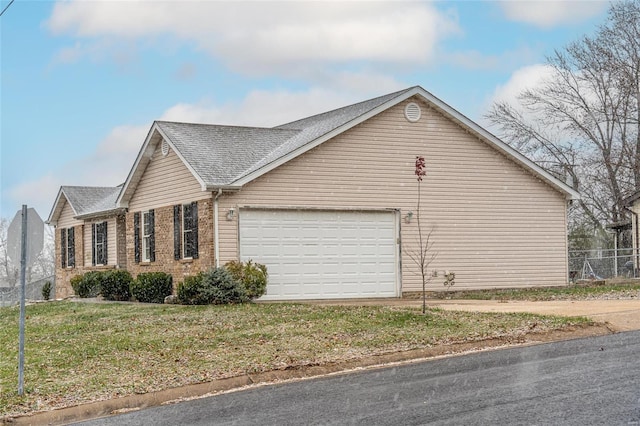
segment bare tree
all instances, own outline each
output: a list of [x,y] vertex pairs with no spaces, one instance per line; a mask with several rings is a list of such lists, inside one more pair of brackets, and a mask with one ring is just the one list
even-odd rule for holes
[[31,269],[31,279],[41,279],[50,277],[55,274],[55,246],[54,229],[49,226],[45,226],[44,233],[44,240],[43,249],[35,260]]
[[[55,274],[55,259],[54,238],[53,229],[45,226],[44,245],[43,249],[31,266],[27,267],[26,272],[26,282],[49,277]],[[14,287],[18,284],[20,276],[19,263],[9,258],[8,254],[7,245],[8,230],[10,222],[7,218],[0,218],[0,282],[10,287]]]
[[4,283],[10,287],[15,287],[19,279],[19,269],[17,264],[13,262],[9,257],[7,248],[8,248],[7,240],[9,224],[9,220],[4,218],[0,218],[0,283]]
[[596,32],[594,36],[585,36],[561,50],[557,50],[547,61],[552,73],[540,86],[526,90],[519,95],[517,106],[501,102],[495,103],[486,117],[499,128],[504,140],[556,175],[565,179],[584,196],[572,218],[588,223],[603,232],[606,224],[628,218],[623,199],[640,187],[640,111],[638,107],[640,99],[640,0],[612,2],[607,20]]
[[422,282],[422,314],[426,313],[426,284],[431,281],[432,276],[429,270],[429,267],[436,257],[437,253],[433,251],[433,241],[432,236],[434,228],[430,228],[429,231],[424,230],[421,221],[421,183],[426,173],[426,166],[424,157],[420,156],[416,156],[415,167],[415,173],[418,182],[417,201],[416,218],[418,233],[417,249],[410,249],[406,250],[409,257],[415,262],[418,267]]

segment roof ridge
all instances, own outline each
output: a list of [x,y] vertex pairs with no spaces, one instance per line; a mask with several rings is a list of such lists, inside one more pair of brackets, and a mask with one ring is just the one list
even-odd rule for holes
[[77,188],[98,189],[116,189],[122,186],[124,184],[118,184],[120,185],[112,186],[100,186],[80,185],[62,185],[61,188]]
[[273,127],[255,126],[231,125],[225,124],[205,123],[183,122],[175,121],[159,120],[155,120],[155,123],[162,124],[173,124],[195,126],[218,127],[224,128],[247,129],[273,130],[280,130],[282,129],[277,129]]
[[299,119],[286,123],[273,127],[275,129],[286,128],[291,125],[295,123],[312,119],[318,117],[326,115],[334,114],[342,110],[349,108],[355,107],[362,104],[371,103],[384,98],[392,99],[401,95],[420,86],[412,86],[398,91],[385,94],[358,102],[333,109],[309,116],[303,117]]

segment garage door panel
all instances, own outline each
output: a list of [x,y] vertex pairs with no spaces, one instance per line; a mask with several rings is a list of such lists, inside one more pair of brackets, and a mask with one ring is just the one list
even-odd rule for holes
[[269,281],[264,299],[299,299],[365,297],[397,297],[397,275],[396,221],[394,212],[356,212],[240,209],[240,254],[242,260],[252,260],[268,265]]

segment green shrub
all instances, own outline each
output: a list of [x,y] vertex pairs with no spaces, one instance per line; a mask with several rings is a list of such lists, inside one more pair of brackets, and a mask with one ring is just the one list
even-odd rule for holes
[[267,269],[265,265],[258,263],[254,263],[250,260],[245,263],[236,261],[226,262],[225,267],[233,277],[244,285],[248,299],[255,299],[265,295],[267,283],[268,278]]
[[133,280],[131,274],[125,270],[118,269],[114,270],[104,271],[99,273],[100,291],[104,299],[116,301],[128,301],[131,297],[130,287]]
[[70,284],[73,290],[75,295],[78,295],[79,291],[78,288],[79,288],[81,284],[79,283],[82,281],[83,277],[82,275],[76,275],[78,276],[73,276],[70,280]]
[[235,280],[231,274],[224,268],[211,269],[206,272],[202,272],[195,276],[187,277],[178,287],[178,298],[181,304],[192,304],[196,305],[209,304],[223,304],[242,303],[249,300],[244,287],[239,281]]
[[70,282],[76,296],[83,298],[97,297],[100,293],[100,278],[99,280],[100,272],[98,271],[91,271],[82,275],[76,276],[71,279]]
[[50,281],[46,281],[43,286],[41,291],[43,299],[48,301],[50,298],[51,289],[52,285]]
[[163,272],[150,272],[139,274],[131,284],[131,292],[137,301],[145,303],[164,303],[165,297],[171,295],[173,290],[173,283],[172,276]]
[[204,273],[200,271],[197,275],[185,277],[184,281],[178,284],[177,292],[177,296],[180,303],[188,305],[207,304],[208,302],[202,300],[201,293],[202,282]]

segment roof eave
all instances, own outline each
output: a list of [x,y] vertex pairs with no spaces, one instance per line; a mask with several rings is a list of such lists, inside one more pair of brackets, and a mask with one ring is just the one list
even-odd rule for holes
[[118,207],[118,208],[111,209],[102,211],[88,213],[80,215],[74,216],[75,219],[82,220],[89,220],[104,217],[117,215],[122,214],[126,212],[125,208]]
[[48,218],[45,222],[47,225],[57,226],[57,222],[62,210],[61,204],[61,200],[63,196],[66,201],[72,209],[74,217],[77,215],[77,212],[65,193],[64,190],[64,186],[61,186],[55,200]]
[[249,174],[242,176],[232,183],[235,186],[242,186],[270,171],[325,142],[367,120],[385,110],[419,93],[420,87],[416,86],[392,99],[372,109],[366,113],[352,120],[317,138]]
[[173,142],[159,126],[155,120],[150,129],[131,169],[116,201],[116,205],[120,208],[128,208],[128,204],[139,181],[155,150],[155,144],[151,145],[156,132],[161,140],[166,141],[197,181],[200,183],[203,191],[207,189],[207,185],[202,178],[194,169],[184,157],[180,151],[178,150]]
[[156,122],[154,121],[136,158],[132,167],[129,172],[120,192],[116,200],[116,205],[123,208],[127,208],[129,199],[128,196],[131,185],[136,185],[139,178],[138,171],[142,163],[145,167],[151,157],[147,152],[148,146],[152,139],[154,132],[157,128]]
[[207,184],[204,190],[208,192],[216,192],[220,190],[231,192],[235,192],[240,190],[242,189],[242,185],[230,184]]
[[636,191],[636,192],[627,197],[622,200],[623,205],[626,207],[632,207],[632,206],[636,200],[640,199],[640,191]]
[[458,122],[481,138],[488,142],[508,157],[514,160],[533,172],[544,181],[560,192],[564,193],[567,200],[577,200],[581,198],[579,192],[557,179],[548,172],[492,134],[420,86],[416,86],[347,123],[287,154],[253,172],[239,178],[231,184],[235,186],[242,186],[330,139],[365,121],[381,112],[394,106],[401,102],[414,96],[419,95],[432,105],[449,117]]
[[439,110],[468,129],[474,132],[478,136],[488,142],[508,157],[514,160],[532,171],[547,183],[559,191],[565,193],[566,200],[577,200],[581,198],[580,193],[568,185],[556,178],[541,167],[488,131],[423,88],[419,87],[418,92],[422,96]]

